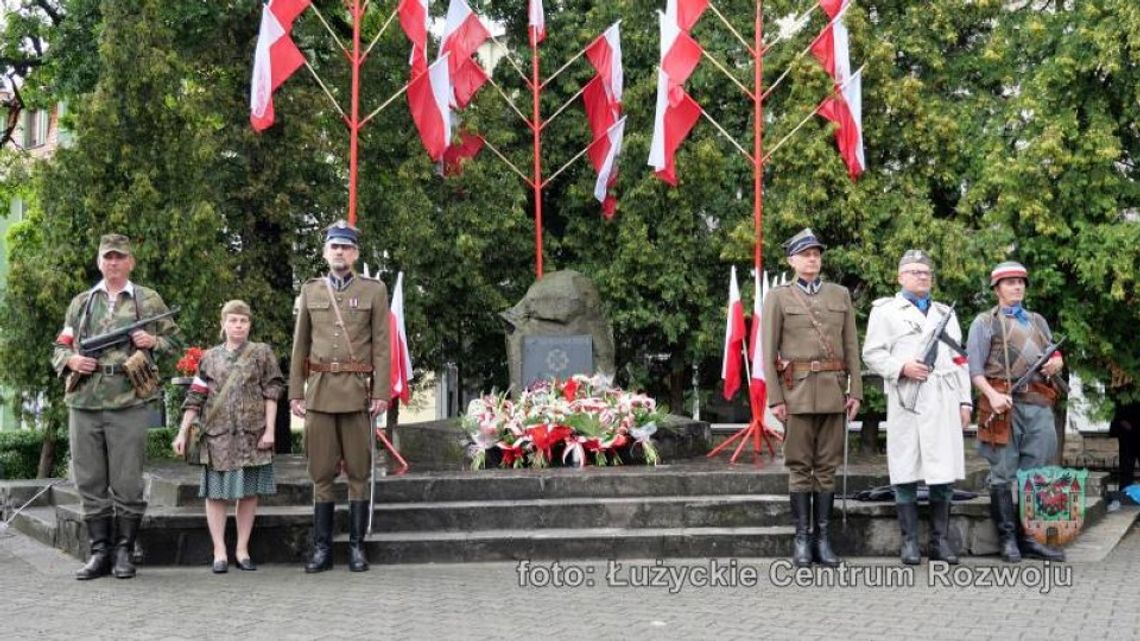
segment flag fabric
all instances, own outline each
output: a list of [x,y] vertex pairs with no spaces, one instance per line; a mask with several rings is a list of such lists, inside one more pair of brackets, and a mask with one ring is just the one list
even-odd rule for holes
[[426,50],[429,19],[429,12],[430,0],[400,0],[397,8],[400,24],[405,34],[412,45],[412,50],[410,58],[411,76],[413,78],[426,70],[427,66]]
[[[607,219],[611,219],[616,211],[616,198],[610,192],[617,179],[617,159],[620,153],[623,141],[625,116],[610,128],[603,137],[597,139],[590,145],[589,154],[598,174],[595,184],[594,195],[597,200],[602,203],[603,213]],[[594,161],[597,156],[599,161]]]
[[420,74],[409,82],[407,91],[410,110],[424,146],[433,161],[440,161],[450,143],[451,135],[451,123],[449,101],[452,94],[449,73],[449,55],[445,55],[430,66],[425,73]]
[[754,287],[753,310],[751,320],[751,336],[749,344],[750,371],[749,391],[753,417],[762,420],[767,403],[766,382],[762,344],[761,319],[762,302],[766,291],[762,288],[760,275],[757,270],[754,274]]
[[861,74],[852,74],[849,56],[849,33],[842,20],[851,0],[821,0],[820,5],[831,19],[810,47],[813,54],[833,80],[836,93],[823,102],[818,112],[821,116],[837,125],[835,134],[838,148],[848,170],[849,177],[854,181],[866,168],[864,155],[861,116]]
[[544,40],[546,34],[544,12],[542,0],[529,0],[528,5],[528,30],[531,46],[533,47]]
[[615,23],[585,48],[585,55],[598,74],[584,87],[583,100],[592,135],[592,141],[587,150],[592,165],[598,174],[594,190],[595,197],[602,203],[602,210],[606,218],[612,218],[616,210],[616,198],[609,191],[617,182],[617,158],[620,152],[624,129],[621,103],[624,83],[619,26]]
[[730,400],[740,387],[741,379],[740,375],[742,350],[745,333],[743,309],[734,266],[731,271],[730,286],[727,313],[722,365],[723,395],[726,400]]
[[389,321],[389,331],[391,399],[401,399],[406,406],[410,401],[410,391],[409,382],[412,377],[412,365],[404,322],[402,272],[399,272],[390,302]]
[[683,85],[695,68],[703,51],[700,45],[689,35],[689,31],[708,5],[707,0],[667,0],[666,11],[660,15],[660,58],[654,128],[648,164],[654,167],[657,176],[672,185],[677,185],[674,162],[675,152],[700,117],[700,106],[683,90]]
[[467,132],[461,132],[458,137],[460,142],[448,146],[443,157],[443,172],[445,176],[457,175],[462,172],[463,161],[473,158],[481,151],[485,143],[484,139],[479,135]]
[[848,169],[849,177],[854,181],[866,168],[864,153],[861,117],[861,72],[855,72],[841,89],[841,93],[828,99],[819,110],[820,115],[838,125],[835,135],[840,153]]
[[274,123],[275,117],[273,102],[273,92],[304,63],[304,57],[293,41],[291,35],[293,22],[310,4],[309,0],[270,0],[263,8],[259,33],[256,46],[250,98],[250,120],[254,130],[263,131]]
[[440,49],[440,58],[450,53],[450,67],[449,71],[454,93],[451,103],[459,109],[465,108],[474,94],[487,80],[487,74],[471,57],[483,43],[490,38],[490,34],[477,14],[473,12],[465,0],[451,0],[447,14]]

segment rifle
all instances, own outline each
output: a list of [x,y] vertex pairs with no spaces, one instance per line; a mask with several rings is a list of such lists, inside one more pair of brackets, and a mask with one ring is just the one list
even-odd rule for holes
[[[167,312],[150,317],[141,319],[128,325],[106,333],[80,340],[78,347],[78,353],[84,357],[96,358],[104,352],[110,349],[127,344],[131,341],[131,334],[147,325],[180,313],[180,307],[176,306]],[[81,377],[85,375],[78,372],[71,371],[65,380],[65,390],[70,393],[78,387]]]
[[[954,312],[955,302],[943,316],[930,334],[926,336],[919,350],[919,361],[932,371],[937,360],[939,343],[944,342],[964,354],[964,350],[954,341],[945,335],[945,330]],[[914,412],[917,404],[918,393],[924,381],[905,379],[899,383],[900,397],[900,403],[904,409]]]
[[[1026,390],[1036,375],[1040,373],[1043,367],[1066,340],[1065,336],[1048,345],[1025,373],[1011,385],[1008,393],[1011,397],[1015,394]],[[1067,385],[1061,378],[1045,377],[1047,381],[1055,386],[1064,393],[1068,394],[1069,390]],[[988,428],[998,414],[994,413],[990,415],[983,427]]]
[[175,315],[180,312],[180,307],[176,306],[167,312],[150,317],[141,319],[133,323],[109,332],[80,340],[78,351],[80,355],[93,358],[112,348],[130,343],[132,333],[150,324]]

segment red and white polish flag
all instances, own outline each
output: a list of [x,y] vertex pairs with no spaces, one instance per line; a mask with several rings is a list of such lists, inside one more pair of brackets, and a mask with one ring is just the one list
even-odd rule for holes
[[750,378],[750,399],[754,417],[762,419],[767,404],[766,381],[762,344],[761,319],[762,304],[765,291],[762,287],[759,273],[754,273],[754,300],[751,324],[751,339],[749,345],[750,350],[749,355],[751,367]]
[[722,364],[723,395],[726,400],[731,399],[740,387],[741,379],[741,366],[742,348],[745,335],[745,325],[741,298],[737,282],[735,266],[732,267],[731,274]]
[[618,173],[618,160],[623,142],[624,126],[627,118],[623,117],[608,130],[604,136],[595,140],[590,146],[589,154],[598,174],[594,188],[594,196],[602,205],[603,213],[607,219],[612,218],[616,210],[617,200],[609,191],[616,184]]
[[304,64],[304,58],[291,37],[293,22],[310,4],[310,0],[271,0],[263,6],[262,18],[255,53],[250,99],[250,120],[254,130],[263,131],[274,123],[275,117],[272,94],[285,80]]
[[452,93],[449,69],[450,55],[446,54],[428,68],[427,72],[420,74],[409,82],[407,93],[410,110],[424,146],[433,161],[439,161],[443,156],[451,140],[451,122],[449,104]]
[[401,27],[412,45],[412,49],[409,63],[412,70],[411,74],[413,78],[426,70],[427,66],[426,48],[429,23],[429,12],[430,0],[400,0],[397,10]]
[[410,401],[410,389],[409,382],[412,377],[412,365],[405,326],[404,316],[403,273],[399,272],[390,303],[389,324],[391,399],[401,399],[406,406]]
[[622,61],[621,41],[619,23],[611,26],[590,44],[586,47],[585,54],[588,60],[600,77],[608,100],[615,110],[619,112],[623,94],[624,79]]
[[862,111],[861,88],[861,72],[857,72],[849,78],[839,94],[828,99],[819,110],[820,115],[837,124],[836,137],[837,145],[848,171],[849,177],[854,181],[866,169],[861,117]]
[[654,129],[648,164],[654,167],[657,176],[672,185],[677,185],[674,162],[675,152],[700,117],[700,106],[683,90],[683,85],[698,64],[703,49],[688,33],[708,4],[707,0],[668,0],[665,12],[660,15],[660,57]]
[[528,30],[531,47],[535,46],[544,40],[546,33],[544,12],[542,0],[529,0],[528,5]]
[[484,42],[490,38],[490,33],[484,25],[478,15],[473,12],[465,0],[450,0],[440,50],[440,59],[446,54],[451,54],[450,71],[451,81],[455,94],[452,99],[454,105],[460,109],[464,108],[474,94],[487,80],[487,73],[471,57]]

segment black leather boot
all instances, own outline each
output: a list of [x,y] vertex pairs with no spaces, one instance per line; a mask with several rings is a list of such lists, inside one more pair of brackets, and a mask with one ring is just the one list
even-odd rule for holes
[[811,507],[811,492],[790,492],[790,503],[795,529],[792,560],[795,567],[810,567],[812,562],[810,535]]
[[90,551],[85,565],[76,572],[76,580],[89,580],[108,575],[111,570],[111,541],[112,519],[108,517],[99,517],[86,520]]
[[918,514],[917,503],[897,503],[896,506],[901,536],[900,559],[904,565],[917,565],[922,561],[918,541]]
[[313,548],[312,554],[305,566],[305,573],[317,573],[333,568],[332,543],[333,521],[335,504],[331,502],[314,503]]
[[1021,561],[1021,555],[1017,544],[1016,519],[1011,490],[1008,485],[990,486],[991,515],[998,533],[1000,544],[1000,554],[1003,561],[1010,563],[1016,563]]
[[840,565],[841,561],[834,553],[831,548],[829,538],[829,519],[833,503],[834,493],[830,491],[813,493],[815,522],[813,548],[813,557],[816,562],[828,567],[836,567]]
[[928,554],[931,561],[937,560],[944,561],[952,565],[959,565],[959,559],[950,543],[948,535],[949,531],[949,519],[951,507],[951,501],[931,501],[930,505],[931,513],[930,517],[931,533]]
[[364,541],[367,528],[369,501],[350,501],[349,564],[350,571],[355,572],[367,571],[369,566],[365,552]]
[[140,522],[141,522],[141,515],[119,515],[116,520],[117,532],[112,573],[116,578],[125,579],[133,578],[136,574],[136,568],[132,556]]

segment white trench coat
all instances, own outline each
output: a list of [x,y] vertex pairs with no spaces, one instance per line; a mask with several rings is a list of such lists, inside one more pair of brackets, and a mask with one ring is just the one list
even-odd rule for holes
[[[919,388],[914,412],[901,406],[899,379],[903,363],[918,358],[923,340],[946,313],[952,313],[949,307],[935,302],[926,316],[900,293],[893,297],[876,300],[873,305],[863,349],[863,358],[869,369],[884,378],[888,401],[887,424],[887,451],[890,483],[897,484],[925,481],[928,485],[951,483],[965,478],[963,439],[959,407],[964,403],[972,403],[969,375],[965,360],[944,343],[939,341],[938,355],[933,372]],[[957,318],[952,316],[946,327],[946,334],[962,344],[962,334]]]

